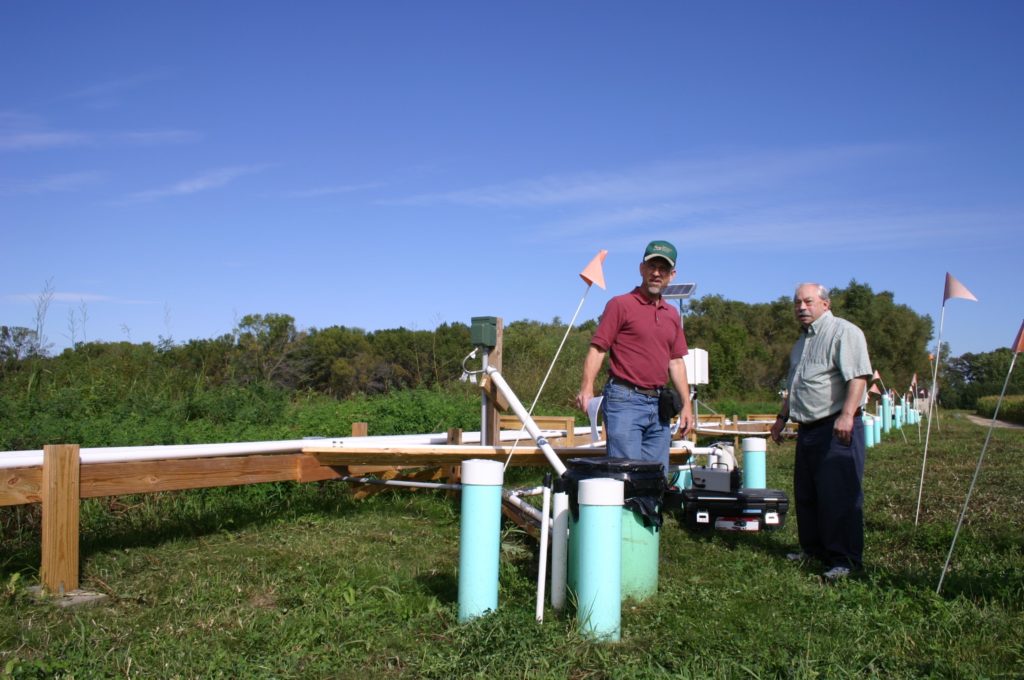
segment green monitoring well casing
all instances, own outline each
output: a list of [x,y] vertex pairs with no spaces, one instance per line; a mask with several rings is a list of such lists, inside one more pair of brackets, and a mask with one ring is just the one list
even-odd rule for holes
[[472,317],[471,322],[471,343],[475,346],[484,346],[490,348],[494,348],[497,343],[497,317],[486,316],[482,317]]

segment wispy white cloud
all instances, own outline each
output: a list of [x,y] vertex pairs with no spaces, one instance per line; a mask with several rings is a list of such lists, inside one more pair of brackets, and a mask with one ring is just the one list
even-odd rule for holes
[[420,205],[445,204],[492,207],[540,207],[577,204],[658,201],[716,194],[746,188],[766,188],[801,175],[845,165],[863,158],[887,153],[892,149],[885,145],[860,145],[788,152],[754,153],[688,161],[652,164],[615,172],[594,172],[552,176],[436,193],[423,194],[397,199],[393,203]]
[[378,188],[384,185],[378,182],[376,183],[348,184],[343,185],[329,186],[289,192],[287,196],[295,198],[312,198],[324,196],[353,193]]
[[111,108],[120,104],[125,94],[154,82],[168,78],[169,72],[161,70],[127,76],[95,83],[67,93],[61,99],[83,101],[89,108],[100,109]]
[[998,246],[1000,235],[1012,234],[1024,215],[981,211],[937,212],[930,208],[917,209],[894,205],[800,204],[767,209],[724,211],[670,227],[667,238],[674,238],[689,249],[714,249],[708,252],[766,251],[796,253],[811,249],[818,256],[841,249],[845,252],[877,252],[881,249],[899,247],[917,247],[926,249],[934,243],[947,244],[952,239],[968,244],[983,243]]
[[0,133],[0,151],[26,151],[59,148],[89,144],[94,143],[95,139],[93,135],[75,132],[45,131],[40,132],[30,131],[22,132]]
[[160,130],[119,132],[107,134],[73,131],[57,131],[28,129],[0,130],[0,151],[35,151],[92,145],[117,144],[144,145],[150,146],[157,145],[186,143],[196,141],[202,137],[198,132],[184,130]]
[[133,203],[146,202],[170,197],[191,195],[224,187],[240,177],[257,173],[266,169],[267,165],[255,165],[251,166],[233,166],[212,170],[197,176],[180,181],[170,186],[137,192],[127,195],[120,203]]
[[197,141],[201,138],[200,134],[192,130],[174,129],[133,130],[118,132],[94,132],[75,130],[51,130],[43,117],[14,110],[0,110],[0,151],[32,151],[54,149],[88,145],[105,145],[114,144],[147,145],[177,144]]
[[[158,304],[158,301],[124,298],[88,292],[54,291],[51,298],[51,302],[76,304],[87,303],[104,303],[126,305],[145,305]],[[19,293],[2,296],[8,301],[19,303],[36,303],[40,297],[40,293]]]
[[198,132],[186,130],[153,130],[149,131],[137,131],[117,133],[111,136],[114,141],[137,145],[155,145],[188,143],[197,141],[202,138]]
[[878,177],[878,170],[919,151],[913,148],[881,144],[776,152],[745,153],[641,166],[615,172],[561,175],[409,197],[393,202],[404,204],[515,209],[518,221],[526,223],[519,236],[535,242],[555,242],[568,238],[599,238],[603,247],[633,244],[653,233],[693,248],[730,252],[749,251],[797,252],[811,242],[816,250],[862,252],[891,247],[927,246],[939,239],[992,243],[1012,233],[1024,219],[1024,209],[1010,207],[1002,211],[939,208],[915,203],[911,196],[886,199],[864,188],[864,177]]
[[15,195],[35,195],[74,191],[98,182],[102,177],[98,172],[87,172],[67,173],[49,176],[38,180],[18,183],[6,183],[0,180],[0,195],[10,196]]

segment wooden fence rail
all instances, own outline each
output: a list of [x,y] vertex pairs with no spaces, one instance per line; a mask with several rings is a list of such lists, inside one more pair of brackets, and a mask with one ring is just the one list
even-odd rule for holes
[[[457,474],[457,465],[468,458],[485,458],[504,461],[511,455],[512,465],[548,465],[543,455],[535,446],[469,446],[454,444],[445,446],[310,447],[294,453],[259,453],[224,456],[81,464],[79,446],[74,444],[49,445],[44,448],[42,465],[0,469],[0,507],[41,503],[41,582],[48,592],[62,594],[79,588],[79,512],[81,499],[111,496],[286,481],[309,482],[339,479],[353,471],[366,472],[358,466],[400,466],[404,468],[445,467],[445,476]],[[556,450],[562,457],[603,455],[602,449],[565,448]],[[353,424],[353,435],[366,435],[365,424]]]

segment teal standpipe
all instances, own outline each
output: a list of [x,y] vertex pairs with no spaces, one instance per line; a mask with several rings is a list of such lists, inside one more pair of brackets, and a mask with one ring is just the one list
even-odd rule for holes
[[888,395],[883,395],[882,400],[882,431],[887,434],[890,432],[892,425],[892,404]]
[[882,418],[876,415],[873,419],[874,435],[874,440],[875,444],[881,443],[882,431]]
[[902,429],[903,423],[903,407],[900,405],[894,405],[894,425],[896,429]]
[[865,444],[865,448],[873,448],[875,445],[875,430],[874,419],[872,416],[865,414],[862,418],[862,424],[864,432]]
[[766,439],[759,437],[746,437],[742,441],[743,488],[766,489]]
[[620,480],[605,478],[591,478],[578,481],[579,521],[577,526],[580,563],[577,588],[577,617],[581,633],[586,637],[602,642],[618,642],[621,637],[621,560],[622,508],[624,500],[624,483]]
[[503,465],[497,461],[471,459],[462,462],[462,478],[458,594],[458,621],[462,623],[497,609],[498,603],[500,537],[501,527],[501,495],[503,480]]

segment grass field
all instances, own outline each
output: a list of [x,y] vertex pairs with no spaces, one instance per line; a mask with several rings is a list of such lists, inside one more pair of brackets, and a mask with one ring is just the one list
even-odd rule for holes
[[[0,563],[0,677],[279,678],[475,677],[520,678],[1024,677],[1024,476],[1020,464],[1024,433],[995,431],[942,596],[934,594],[939,574],[986,431],[955,413],[943,413],[940,431],[933,428],[921,526],[913,527],[922,446],[915,429],[891,436],[869,452],[866,476],[866,569],[862,576],[830,587],[819,580],[820,565],[788,563],[782,556],[795,545],[795,518],[775,533],[694,535],[668,520],[662,532],[659,594],[646,602],[624,606],[621,644],[593,645],[579,637],[573,619],[548,610],[544,624],[533,622],[537,543],[511,527],[503,537],[499,611],[463,626],[456,622],[459,511],[453,501],[432,492],[391,491],[357,503],[344,485],[271,485],[92,501],[83,504],[82,586],[109,594],[105,604],[66,610],[35,602],[25,589],[35,581],[38,556],[31,541],[5,546]],[[769,486],[791,491],[792,444],[769,448]],[[516,471],[514,482],[532,483],[541,473]]]

